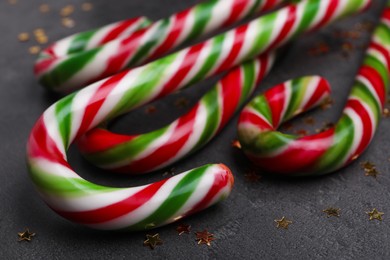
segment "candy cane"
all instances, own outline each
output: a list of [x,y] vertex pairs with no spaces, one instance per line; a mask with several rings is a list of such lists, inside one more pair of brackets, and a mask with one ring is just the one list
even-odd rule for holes
[[356,160],[364,151],[370,143],[377,129],[386,100],[386,94],[389,89],[390,57],[390,2],[375,32],[362,65],[359,71],[340,120],[335,126],[319,134],[299,138],[293,135],[285,134],[276,131],[280,124],[294,116],[318,104],[330,93],[326,82],[316,77],[299,79],[285,83],[269,90],[265,94],[255,98],[243,111],[238,124],[239,138],[243,150],[250,159],[257,165],[269,171],[292,175],[326,174],[337,170]]
[[252,93],[262,78],[267,74],[274,62],[274,54],[267,54],[258,59],[247,62],[232,71],[203,96],[195,106],[187,113],[167,126],[149,133],[131,136],[113,134],[104,129],[99,129],[90,132],[83,136],[78,143],[81,151],[94,165],[112,171],[131,173],[143,173],[162,168],[175,162],[200,148],[210,141],[228,122],[233,115]]
[[[58,42],[42,52],[35,65],[35,74],[43,85],[55,91],[62,92],[70,92],[87,84],[114,74],[126,68],[132,67],[161,56],[179,45],[221,28],[228,26],[249,16],[269,10],[285,0],[211,0],[156,22],[145,28],[147,21],[143,18],[135,19],[103,28],[99,30],[76,35]],[[124,34],[117,33],[125,28]],[[135,31],[138,27],[143,29]],[[116,34],[118,39],[114,40]],[[130,32],[125,31],[130,28]]]
[[[243,26],[231,32],[219,36],[203,44],[198,45],[178,54],[175,62],[166,62],[171,65],[165,66],[166,70],[156,75],[155,81],[156,93],[152,95],[158,98],[178,88],[198,81],[206,76],[215,74],[256,54],[260,53],[278,46],[305,29],[310,30],[325,24],[353,6],[351,1],[308,1],[298,5],[292,5],[276,13],[268,15],[248,25]],[[83,137],[80,147],[89,160],[100,167],[121,172],[140,173],[158,169],[174,162],[201,147],[217,133],[219,122],[225,123],[226,119],[219,121],[219,118],[214,116],[208,124],[196,122],[196,131],[191,134],[192,127],[183,132],[183,126],[176,126],[182,119],[175,122],[171,126],[140,136],[132,136],[120,135],[101,129],[92,130],[89,134]],[[223,93],[214,99],[219,101],[221,107],[234,107],[238,104],[230,99],[221,99]],[[185,116],[186,120],[193,118],[199,118],[199,114],[213,114],[210,108],[195,115],[193,109],[193,116]],[[365,7],[368,2],[356,1],[361,7]],[[209,102],[208,107],[217,103]],[[284,25],[278,21],[285,21]],[[144,95],[140,89],[140,95]],[[195,123],[189,120],[189,124]],[[225,100],[226,105],[221,100]],[[184,127],[189,127],[187,123]],[[152,74],[148,72],[148,76]]]
[[112,188],[94,184],[80,177],[67,163],[66,150],[75,140],[103,122],[206,77],[225,70],[279,46],[299,33],[325,25],[334,20],[364,9],[369,4],[370,0],[309,0],[284,8],[224,34],[215,37],[210,40],[134,69],[126,71],[95,83],[58,101],[45,111],[34,127],[27,143],[27,158],[31,177],[38,190],[48,205],[65,218],[99,229],[121,229],[136,230],[155,227],[169,223],[214,204],[227,196],[231,191],[233,180],[231,172],[224,165],[207,165],[159,182],[140,187],[126,188]]

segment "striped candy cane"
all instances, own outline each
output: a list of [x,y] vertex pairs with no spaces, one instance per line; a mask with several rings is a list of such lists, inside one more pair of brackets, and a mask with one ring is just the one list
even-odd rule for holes
[[[62,92],[70,92],[85,85],[114,74],[126,68],[132,67],[161,56],[179,45],[221,28],[225,27],[252,15],[269,10],[285,0],[210,0],[156,22],[147,27],[137,31],[132,30],[144,27],[147,23],[144,18],[130,20],[130,26],[128,21],[94,31],[76,35],[57,42],[41,54],[35,65],[35,74],[43,85],[55,91]],[[124,29],[125,33],[117,35],[117,39],[113,40],[119,31]],[[109,35],[109,41],[105,38]],[[125,31],[129,28],[130,32]]]
[[[370,1],[355,1],[355,5],[350,1],[339,1],[305,1],[298,5],[291,5],[278,12],[270,14],[230,32],[218,36],[210,40],[170,56],[152,64],[156,64],[140,74],[155,78],[146,83],[142,80],[140,84],[146,86],[146,91],[141,90],[135,90],[142,103],[161,97],[184,86],[192,84],[208,76],[213,75],[258,54],[279,46],[302,31],[317,28],[352,10],[351,7],[365,8]],[[158,169],[174,162],[205,144],[217,132],[219,125],[219,118],[207,119],[213,123],[204,124],[197,124],[196,130],[191,135],[192,127],[183,132],[183,129],[196,122],[189,121],[183,126],[177,123],[182,122],[183,118],[166,127],[144,135],[136,136],[119,135],[102,129],[91,130],[88,135],[84,136],[81,143],[81,150],[86,154],[88,159],[102,168],[123,172],[140,173]],[[190,112],[193,116],[186,115],[185,119],[199,118],[199,114],[208,115],[214,115],[210,107],[219,103],[209,102],[207,112],[200,110],[195,115],[195,110]],[[133,77],[131,70],[128,75],[122,74],[117,80],[113,79],[107,84],[111,85],[127,81]],[[229,102],[225,99],[221,99],[222,94],[215,98],[220,102],[220,106],[228,106],[221,101]],[[87,128],[92,119],[84,117],[85,127]],[[143,98],[152,92],[152,97],[148,100]],[[103,87],[103,91],[107,91],[107,87]],[[237,104],[233,103],[229,106],[233,107]],[[122,104],[127,107],[128,102]],[[284,20],[284,24],[278,22]],[[221,121],[225,125],[225,120]]]
[[81,138],[78,143],[81,151],[86,157],[90,161],[96,166],[113,171],[131,173],[144,173],[162,168],[175,162],[200,148],[209,142],[228,122],[233,115],[252,93],[262,78],[267,74],[274,62],[274,54],[267,54],[257,59],[247,62],[233,70],[202,97],[196,105],[187,113],[167,126],[149,133],[130,136],[111,133],[104,129],[99,129],[91,131]]
[[268,171],[286,174],[304,175],[315,174],[326,174],[337,170],[347,165],[358,158],[370,143],[377,129],[385,104],[386,94],[389,89],[390,57],[390,3],[384,12],[380,23],[374,33],[373,38],[348,99],[341,118],[336,126],[324,132],[314,135],[299,138],[293,135],[284,134],[276,131],[281,123],[319,103],[324,98],[330,93],[326,82],[316,77],[300,79],[280,85],[255,98],[242,112],[238,125],[239,137],[243,150],[254,163]]
[[82,179],[70,166],[67,161],[66,150],[78,138],[100,124],[119,115],[211,75],[221,72],[279,46],[299,33],[325,25],[334,20],[364,9],[369,4],[370,0],[308,0],[295,5],[291,5],[279,11],[265,16],[229,32],[215,37],[210,40],[134,69],[120,73],[91,85],[58,101],[45,111],[32,130],[27,146],[27,156],[31,177],[38,190],[48,205],[65,218],[93,227],[103,229],[121,229],[136,230],[160,226],[207,207],[226,197],[231,191],[233,179],[230,171],[224,165],[208,165],[159,182],[140,187],[126,188],[112,188],[94,184]]

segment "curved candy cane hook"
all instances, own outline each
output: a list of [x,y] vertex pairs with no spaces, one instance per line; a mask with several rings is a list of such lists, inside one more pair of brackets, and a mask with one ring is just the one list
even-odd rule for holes
[[133,67],[162,56],[180,44],[193,40],[218,29],[223,28],[252,15],[267,11],[281,4],[284,0],[210,0],[151,24],[148,20],[142,17],[121,22],[95,30],[71,36],[55,43],[47,49],[42,52],[35,65],[35,73],[42,85],[54,91],[68,93],[85,85],[107,77],[119,72],[124,69]]
[[245,108],[241,114],[238,126],[239,138],[243,150],[254,163],[267,171],[291,175],[314,175],[330,173],[347,165],[358,158],[370,143],[377,129],[384,107],[387,93],[389,89],[390,57],[390,2],[382,16],[381,21],[375,31],[370,45],[349,96],[341,118],[335,126],[319,134],[299,138],[293,135],[286,134],[276,131],[280,124],[295,115],[305,111],[318,104],[330,93],[326,81],[317,77],[299,79],[282,84],[269,90],[262,95],[257,97]]
[[159,182],[139,187],[125,188],[112,188],[94,184],[80,177],[71,167],[67,161],[66,150],[77,139],[100,124],[119,115],[202,79],[231,68],[236,65],[254,58],[279,46],[299,33],[326,25],[334,20],[364,9],[371,2],[367,0],[308,0],[298,4],[290,5],[277,12],[266,15],[236,29],[217,36],[207,41],[183,50],[137,68],[120,73],[92,84],[87,87],[65,97],[48,108],[34,126],[27,145],[27,158],[31,177],[39,192],[47,204],[62,216],[76,222],[100,229],[119,229],[136,230],[156,227],[169,223],[214,204],[229,195],[233,182],[232,172],[222,165],[207,165]]

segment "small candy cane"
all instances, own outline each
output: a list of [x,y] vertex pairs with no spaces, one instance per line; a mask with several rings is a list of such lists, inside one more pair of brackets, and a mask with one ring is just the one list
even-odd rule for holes
[[72,169],[67,161],[66,151],[75,140],[100,124],[119,115],[207,77],[226,70],[278,47],[298,34],[324,26],[332,21],[359,11],[367,7],[369,0],[309,0],[296,4],[290,5],[277,12],[266,15],[236,29],[217,36],[207,41],[134,69],[126,71],[92,84],[87,87],[60,100],[47,109],[35,125],[29,138],[27,146],[27,158],[31,177],[38,190],[48,205],[65,218],[96,228],[112,230],[120,229],[135,230],[157,227],[174,221],[212,205],[228,196],[232,188],[233,178],[229,169],[223,165],[207,165],[159,182],[139,187],[127,188],[112,188],[94,184],[82,178]]
[[210,0],[151,24],[147,27],[148,21],[144,18],[133,19],[108,26],[101,29],[72,36],[57,42],[42,52],[35,65],[35,73],[42,85],[56,92],[70,92],[81,87],[119,72],[124,69],[133,67],[162,56],[180,44],[193,40],[218,29],[223,28],[252,15],[267,11],[281,4],[284,0]]
[[292,117],[317,105],[329,95],[329,89],[327,84],[324,80],[317,77],[303,78],[287,82],[269,90],[263,95],[257,97],[243,110],[238,124],[239,138],[243,150],[253,163],[268,171],[291,175],[316,175],[329,173],[337,170],[356,160],[364,151],[370,143],[377,129],[384,107],[387,93],[389,89],[390,57],[390,3],[389,3],[375,32],[348,99],[341,118],[335,126],[319,134],[303,137],[286,134],[276,131],[280,124]]

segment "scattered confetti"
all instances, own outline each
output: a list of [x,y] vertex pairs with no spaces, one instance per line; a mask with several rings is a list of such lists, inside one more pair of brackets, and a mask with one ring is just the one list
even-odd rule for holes
[[60,10],[60,14],[62,17],[66,17],[70,15],[74,12],[74,7],[72,5],[68,5],[64,7]]
[[328,208],[322,211],[325,213],[326,213],[328,218],[331,217],[339,217],[340,215],[340,210],[342,209],[336,208],[331,207],[329,208]]
[[375,169],[366,170],[365,172],[365,176],[370,176],[376,178],[377,178],[379,174],[380,174],[378,170],[374,168]]
[[29,38],[30,38],[28,33],[24,32],[20,33],[18,36],[18,40],[21,42],[25,42],[29,40]]
[[316,133],[321,133],[326,131],[336,126],[335,125],[335,124],[330,122],[326,122],[328,123],[325,123],[323,127],[319,129],[316,129]]
[[324,102],[322,103],[320,107],[321,107],[322,110],[326,110],[330,108],[331,108],[334,103],[333,99],[331,97],[327,97],[329,98],[326,98]]
[[8,0],[8,3],[12,5],[13,5],[17,4],[18,1],[16,0]]
[[175,102],[175,106],[179,108],[186,108],[189,104],[189,100],[186,98],[182,97],[178,99]]
[[300,130],[296,130],[295,133],[300,136],[302,137],[305,136],[306,136],[310,133],[308,131],[303,129],[298,129]]
[[152,249],[154,249],[157,245],[161,245],[163,242],[160,238],[160,237],[158,233],[153,235],[146,234],[146,239],[143,244],[145,245],[143,246],[148,246]]
[[75,21],[73,19],[66,17],[67,18],[63,18],[61,21],[62,25],[67,28],[73,28],[75,25]]
[[87,3],[83,3],[81,6],[81,9],[86,12],[89,11],[90,11],[94,8],[93,7],[92,3],[86,2]]
[[191,225],[181,224],[183,225],[179,225],[176,229],[176,231],[177,231],[179,235],[181,235],[185,233],[189,234],[191,229]]
[[198,241],[198,244],[206,244],[207,246],[211,246],[211,242],[215,239],[213,234],[208,232],[209,231],[205,230],[201,232],[196,232],[196,241]]
[[42,13],[48,13],[50,10],[50,8],[48,4],[41,4],[39,7],[39,11]]
[[390,109],[388,108],[384,108],[383,113],[383,117],[386,118],[390,118]]
[[366,171],[368,171],[372,170],[376,168],[375,164],[374,164],[369,161],[364,161],[366,162],[361,163],[361,167]]
[[26,241],[30,242],[35,235],[36,234],[32,232],[31,233],[27,227],[26,230],[24,232],[20,232],[18,233],[19,239],[18,241]]
[[328,53],[330,49],[328,45],[324,42],[321,42],[309,50],[308,54],[312,56],[317,56]]
[[276,227],[279,228],[284,229],[288,229],[289,225],[293,223],[293,222],[289,220],[283,216],[282,218],[278,220],[279,219],[273,220],[277,223]]
[[252,183],[259,182],[261,179],[263,177],[254,170],[251,170],[249,171],[244,175],[246,179],[250,182],[254,182]]
[[147,114],[151,114],[156,112],[157,110],[157,108],[155,106],[151,105],[150,105],[146,107],[145,112]]
[[315,119],[312,117],[307,117],[304,119],[304,123],[308,125],[314,125],[315,123]]
[[382,216],[385,214],[383,212],[379,212],[375,207],[371,212],[366,212],[369,216],[369,220],[377,220],[381,221],[383,220]]
[[234,140],[231,142],[231,146],[234,148],[241,149],[242,148],[240,142],[238,140]]
[[31,46],[29,49],[29,53],[32,54],[38,54],[39,53],[41,49],[40,46]]

